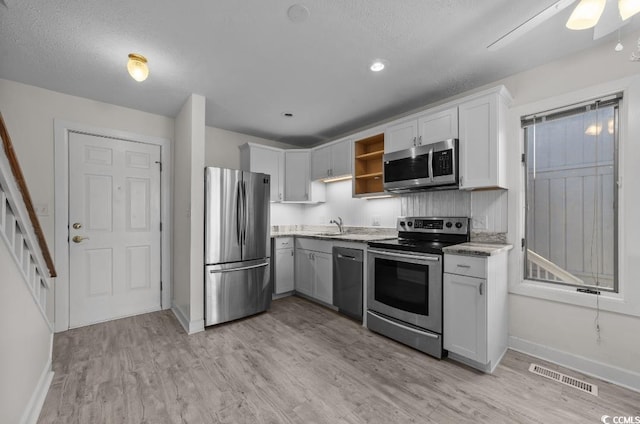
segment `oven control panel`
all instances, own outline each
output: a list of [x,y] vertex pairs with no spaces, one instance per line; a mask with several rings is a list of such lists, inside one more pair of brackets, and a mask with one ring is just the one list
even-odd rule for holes
[[469,223],[470,219],[466,217],[399,217],[397,221],[397,230],[403,232],[441,233],[442,234],[467,234],[469,231]]

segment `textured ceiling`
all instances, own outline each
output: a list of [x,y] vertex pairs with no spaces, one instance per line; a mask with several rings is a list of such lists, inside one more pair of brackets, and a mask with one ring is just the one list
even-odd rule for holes
[[[311,14],[304,22],[294,23],[287,18],[287,10],[296,0],[193,0],[183,1],[151,0],[58,0],[3,0],[7,7],[0,5],[0,77],[78,96],[174,117],[190,93],[203,94],[207,100],[207,125],[303,146],[316,144],[384,119],[473,88],[603,42],[615,42],[615,34],[594,42],[591,31],[568,31],[564,26],[572,6],[496,53],[486,50],[487,45],[554,2],[522,0],[319,0],[298,2],[308,8]],[[126,74],[126,59],[129,52],[141,53],[149,59],[150,76],[144,83],[137,83]],[[371,73],[367,66],[378,57],[390,63],[382,73]],[[636,15],[623,31],[637,29],[640,21]],[[294,113],[293,119],[280,116],[283,111]]]

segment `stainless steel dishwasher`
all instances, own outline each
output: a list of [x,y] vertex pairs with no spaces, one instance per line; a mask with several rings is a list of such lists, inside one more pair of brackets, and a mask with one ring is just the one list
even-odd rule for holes
[[340,247],[333,247],[333,304],[338,308],[340,312],[357,320],[362,321],[363,304],[363,250]]

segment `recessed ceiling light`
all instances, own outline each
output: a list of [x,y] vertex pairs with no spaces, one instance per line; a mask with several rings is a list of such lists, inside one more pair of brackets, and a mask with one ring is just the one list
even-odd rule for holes
[[310,14],[310,12],[308,8],[302,5],[298,4],[294,4],[287,10],[287,14],[291,22],[296,23],[300,23],[306,21]]
[[386,68],[387,62],[383,60],[375,60],[370,66],[370,70],[374,72],[379,72]]
[[286,118],[291,118],[293,117],[293,113],[289,112],[282,112],[281,115]]

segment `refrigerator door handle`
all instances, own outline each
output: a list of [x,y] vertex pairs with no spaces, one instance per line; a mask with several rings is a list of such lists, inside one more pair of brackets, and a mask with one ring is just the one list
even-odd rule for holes
[[270,264],[267,262],[259,264],[246,266],[237,268],[221,269],[213,269],[208,272],[212,274],[215,273],[222,273],[235,272],[239,271],[252,269],[264,267],[268,266]]
[[241,202],[242,202],[240,182],[236,185],[236,233],[238,244],[241,245],[241,237],[242,209]]
[[246,243],[246,237],[247,229],[249,225],[249,219],[248,202],[246,184],[247,184],[244,180],[243,183],[243,196],[244,200],[243,204],[244,212],[243,238],[243,245],[247,244]]

